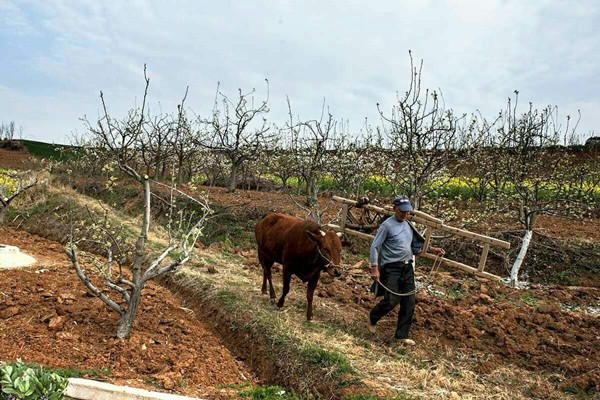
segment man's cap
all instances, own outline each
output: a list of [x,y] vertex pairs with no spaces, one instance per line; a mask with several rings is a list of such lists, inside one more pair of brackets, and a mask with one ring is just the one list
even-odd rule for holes
[[393,205],[397,207],[402,211],[411,211],[414,209],[413,208],[407,195],[400,195],[393,200]]

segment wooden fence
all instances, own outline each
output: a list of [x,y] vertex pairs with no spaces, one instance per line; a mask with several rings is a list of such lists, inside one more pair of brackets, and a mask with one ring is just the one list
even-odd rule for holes
[[[424,249],[427,249],[431,240],[432,231],[436,230],[467,238],[477,242],[483,243],[482,252],[480,256],[478,266],[474,267],[443,257],[441,259],[441,264],[450,266],[486,278],[499,281],[501,277],[484,271],[487,258],[491,244],[506,249],[510,248],[510,243],[502,240],[450,226],[444,224],[443,220],[434,217],[421,211],[415,210],[411,213],[410,220],[426,226]],[[353,229],[357,225],[348,223],[350,210],[351,206],[384,215],[389,214],[393,215],[395,211],[390,207],[380,207],[337,196],[333,196],[333,200],[342,204],[342,216],[340,225],[328,224],[329,227],[339,232],[358,237],[371,241],[375,236],[370,234]],[[437,256],[424,252],[418,255],[431,260],[436,260]],[[369,228],[376,228],[372,224]]]

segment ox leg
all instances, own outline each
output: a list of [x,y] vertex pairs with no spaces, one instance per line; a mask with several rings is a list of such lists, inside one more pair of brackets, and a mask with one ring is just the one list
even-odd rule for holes
[[274,263],[266,258],[261,252],[258,252],[259,260],[261,264],[263,271],[263,281],[261,291],[263,294],[267,294],[267,280],[269,284],[269,289],[270,297],[273,301],[276,297],[272,281],[272,272],[271,270]]
[[277,307],[282,308],[284,305],[286,295],[289,293],[291,277],[291,272],[289,272],[289,268],[286,268],[286,266],[284,266],[283,271],[283,287],[282,294],[277,304]]
[[317,273],[315,277],[311,278],[312,279],[308,282],[307,291],[307,320],[309,321],[313,320],[313,302],[314,292],[316,288],[319,278],[319,274]]

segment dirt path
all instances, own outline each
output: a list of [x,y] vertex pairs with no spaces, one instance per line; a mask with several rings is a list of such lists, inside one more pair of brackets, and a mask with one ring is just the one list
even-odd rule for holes
[[[89,295],[72,270],[60,244],[15,229],[0,228],[0,242],[15,246],[37,258],[39,263],[27,269],[0,271],[0,360],[14,360],[18,358],[56,368],[74,367],[84,370],[95,370],[98,375],[92,378],[154,390],[164,390],[181,394],[210,398],[224,398],[239,392],[225,387],[257,382],[248,368],[228,351],[221,339],[213,335],[207,326],[200,321],[165,289],[150,282],[145,291],[131,339],[123,342],[114,337],[118,316],[100,301]],[[107,376],[99,371],[108,372]]]

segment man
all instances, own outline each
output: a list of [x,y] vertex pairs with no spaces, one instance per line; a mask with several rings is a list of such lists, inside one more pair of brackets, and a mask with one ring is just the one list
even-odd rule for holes
[[[371,310],[368,328],[371,333],[375,333],[378,321],[400,304],[397,326],[395,337],[402,345],[415,345],[414,341],[408,338],[415,307],[415,286],[413,262],[413,256],[423,251],[424,239],[407,219],[413,209],[408,197],[403,195],[394,199],[393,208],[395,215],[389,218],[381,224],[373,241],[370,250],[371,275],[374,281],[380,281],[387,289],[400,294],[409,294],[405,296],[398,296],[382,288],[378,292],[383,289],[383,299]],[[438,256],[443,256],[446,252],[441,248],[429,247],[428,252]]]

